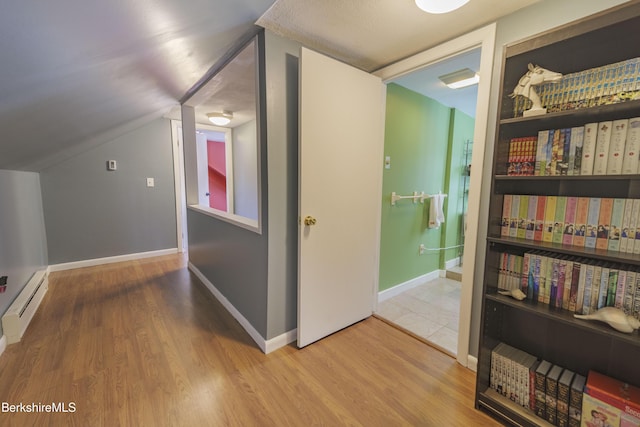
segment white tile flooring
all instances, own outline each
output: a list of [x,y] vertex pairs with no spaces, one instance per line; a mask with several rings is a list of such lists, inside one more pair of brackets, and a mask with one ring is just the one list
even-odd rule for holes
[[438,278],[415,287],[378,304],[376,315],[386,321],[397,326],[420,339],[455,357],[457,353],[457,348],[461,283],[447,278]]

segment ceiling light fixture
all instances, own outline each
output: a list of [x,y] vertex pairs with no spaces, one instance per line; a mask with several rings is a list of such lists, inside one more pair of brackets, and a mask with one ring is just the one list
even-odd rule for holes
[[468,68],[465,68],[460,70],[444,75],[438,77],[444,84],[453,89],[457,89],[473,85],[479,83],[479,75],[474,71]]
[[426,12],[434,14],[441,14],[450,12],[459,8],[466,4],[470,0],[415,0],[416,5],[421,9]]
[[221,112],[211,113],[207,114],[208,119],[215,125],[220,126],[224,126],[230,123],[233,118],[233,113],[226,111]]

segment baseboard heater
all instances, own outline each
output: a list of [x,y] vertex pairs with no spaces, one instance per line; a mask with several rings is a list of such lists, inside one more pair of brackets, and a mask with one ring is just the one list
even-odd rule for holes
[[22,291],[14,301],[7,311],[2,317],[2,322],[3,332],[7,339],[8,344],[19,342],[27,328],[43,298],[48,289],[48,275],[46,270],[38,270],[30,279]]

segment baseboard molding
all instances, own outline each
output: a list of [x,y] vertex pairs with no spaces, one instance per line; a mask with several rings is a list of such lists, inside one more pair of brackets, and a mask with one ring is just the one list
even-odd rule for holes
[[297,328],[292,330],[284,333],[278,336],[273,338],[266,341],[265,348],[264,352],[267,354],[278,349],[283,347],[297,340]]
[[404,292],[420,285],[427,281],[433,280],[443,276],[446,272],[443,270],[436,270],[429,273],[420,276],[400,284],[396,285],[391,288],[378,292],[378,303],[382,302],[400,294]]
[[477,365],[478,361],[477,358],[471,355],[468,355],[467,360],[467,368],[473,371],[473,372],[477,372]]
[[1,339],[0,337],[0,356],[3,354],[6,349],[7,345],[7,339],[5,335],[2,335]]
[[240,324],[265,354],[269,353],[288,344],[297,338],[297,330],[295,329],[273,338],[267,341],[260,334],[250,323],[228,300],[211,282],[196,266],[189,262],[188,264],[189,270],[193,272],[202,282],[211,293]]
[[461,259],[462,258],[458,257],[456,258],[455,258],[445,262],[445,269],[449,269],[457,266],[460,265]]
[[48,268],[48,272],[60,271],[106,264],[141,259],[152,257],[174,254],[178,253],[177,247],[168,249],[122,255],[71,262],[50,265]]

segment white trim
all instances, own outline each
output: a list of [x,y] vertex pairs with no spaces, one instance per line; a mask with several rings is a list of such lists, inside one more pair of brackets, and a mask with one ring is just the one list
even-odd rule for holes
[[380,303],[429,281],[434,280],[442,276],[444,270],[435,270],[431,272],[423,275],[422,275],[410,280],[403,283],[398,284],[392,287],[379,292],[378,291],[377,298],[378,303]]
[[451,260],[445,262],[445,269],[447,270],[460,265],[461,259],[461,257],[458,257]]
[[3,354],[6,349],[7,345],[7,340],[6,335],[2,335],[2,336],[0,339],[0,356]]
[[481,46],[481,54],[479,74],[480,78],[476,107],[476,114],[474,132],[474,148],[472,156],[472,162],[473,166],[470,179],[468,216],[469,220],[465,234],[465,241],[459,327],[457,359],[460,364],[467,367],[469,352],[469,343],[471,327],[471,315],[473,298],[474,274],[476,254],[478,250],[478,235],[480,212],[480,201],[487,131],[489,105],[494,56],[496,29],[496,22],[379,70],[374,74],[382,78],[385,82],[453,56]]
[[266,355],[293,342],[297,340],[297,329],[293,329],[278,336],[273,338],[266,341],[264,351]]
[[478,359],[475,357],[471,355],[468,355],[467,360],[467,368],[475,372],[477,372],[477,367]]
[[262,235],[262,232],[258,221],[234,214],[211,208],[207,206],[199,205],[188,205],[187,209],[195,211],[200,213],[220,220],[254,232]]
[[255,328],[250,323],[228,300],[209,280],[196,266],[189,262],[188,265],[189,270],[193,272],[211,293],[240,324],[250,336],[258,345],[262,351],[266,353],[267,345],[265,340]]
[[181,128],[182,124],[180,120],[171,120],[171,127],[173,158],[174,176],[176,211],[176,228],[178,253],[184,253],[187,247],[186,222],[186,199],[184,181],[184,158]]
[[68,270],[78,268],[88,267],[119,262],[128,261],[153,257],[174,254],[178,253],[178,248],[172,248],[168,249],[122,255],[100,258],[64,263],[49,265],[48,270],[51,272]]

